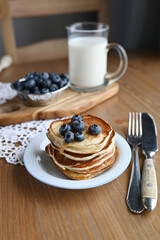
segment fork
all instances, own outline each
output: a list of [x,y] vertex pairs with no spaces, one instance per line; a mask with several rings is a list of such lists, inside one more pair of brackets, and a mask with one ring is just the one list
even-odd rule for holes
[[141,180],[139,164],[138,153],[138,144],[139,146],[142,142],[142,128],[141,113],[138,114],[137,112],[132,114],[131,115],[131,111],[129,114],[128,131],[127,140],[129,144],[133,146],[133,154],[132,167],[130,179],[127,196],[126,201],[129,208],[132,212],[137,213],[141,213],[144,209],[141,199]]

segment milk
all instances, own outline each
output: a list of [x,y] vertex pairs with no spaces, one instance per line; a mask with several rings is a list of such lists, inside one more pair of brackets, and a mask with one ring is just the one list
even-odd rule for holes
[[99,37],[95,36],[96,37],[79,37],[72,39],[70,39],[68,43],[69,49],[69,76],[71,84],[75,85],[75,86],[83,89],[97,87],[104,84],[104,77],[106,73],[107,65],[107,54],[106,49],[107,43],[107,39],[103,37]]

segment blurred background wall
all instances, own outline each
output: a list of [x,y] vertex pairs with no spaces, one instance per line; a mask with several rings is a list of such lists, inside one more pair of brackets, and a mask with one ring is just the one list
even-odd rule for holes
[[[62,38],[67,36],[66,26],[70,25],[75,22],[84,21],[97,21],[97,13],[95,12],[89,13],[85,13],[71,14],[42,17],[36,17],[20,19],[14,19],[13,22],[14,30],[15,28],[16,42],[17,46],[21,47],[41,40],[56,38]],[[0,56],[4,55],[5,51],[3,42],[3,38],[2,34],[1,25],[0,26]]]
[[110,0],[109,5],[111,32],[111,40],[118,42],[122,45],[127,49],[145,48],[160,49],[160,0]]

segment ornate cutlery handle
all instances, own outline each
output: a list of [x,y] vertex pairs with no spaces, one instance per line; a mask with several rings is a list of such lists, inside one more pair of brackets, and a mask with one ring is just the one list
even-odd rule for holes
[[157,204],[157,182],[156,173],[154,165],[153,160],[152,158],[146,158],[144,162],[142,177],[142,201],[145,208],[150,211],[154,210]]

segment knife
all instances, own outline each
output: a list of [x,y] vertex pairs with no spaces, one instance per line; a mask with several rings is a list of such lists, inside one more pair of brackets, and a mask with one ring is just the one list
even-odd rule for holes
[[158,151],[157,142],[157,132],[155,123],[152,116],[146,113],[142,113],[142,152],[145,156],[144,164],[142,172],[142,202],[145,208],[150,211],[154,210],[157,204],[157,182],[156,173],[153,160],[152,158],[155,154],[156,151]]

